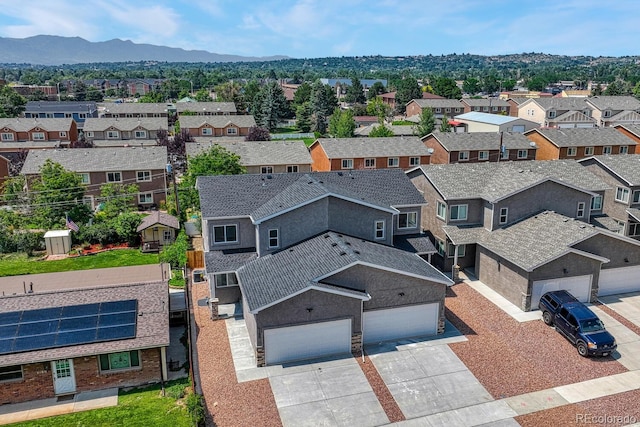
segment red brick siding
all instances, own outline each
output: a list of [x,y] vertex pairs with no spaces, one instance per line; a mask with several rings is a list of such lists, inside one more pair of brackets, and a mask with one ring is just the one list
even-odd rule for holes
[[328,171],[332,170],[332,162],[328,158],[325,152],[320,144],[316,143],[310,147],[310,153],[312,160],[312,171]]

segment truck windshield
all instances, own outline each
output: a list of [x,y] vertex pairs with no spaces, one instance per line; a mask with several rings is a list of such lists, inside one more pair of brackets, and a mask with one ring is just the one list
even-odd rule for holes
[[588,319],[590,320],[586,320],[580,321],[580,326],[582,331],[585,332],[595,332],[600,331],[604,329],[603,325],[599,319]]

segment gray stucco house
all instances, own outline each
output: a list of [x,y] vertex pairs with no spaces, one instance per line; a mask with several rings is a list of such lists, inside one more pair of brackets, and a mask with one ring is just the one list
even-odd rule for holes
[[402,171],[386,170],[217,176],[199,177],[196,186],[200,193],[206,270],[210,286],[212,314],[217,317],[217,304],[241,301],[246,322],[259,365],[284,363],[289,361],[360,350],[365,343],[435,334],[444,330],[444,302],[446,287],[453,282],[424,260],[436,251],[427,236],[420,233],[420,216],[425,200]]

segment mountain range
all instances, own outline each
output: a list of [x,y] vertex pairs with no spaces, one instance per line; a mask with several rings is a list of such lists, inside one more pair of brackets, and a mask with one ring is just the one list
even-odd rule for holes
[[39,35],[21,39],[0,37],[0,62],[7,64],[55,65],[89,63],[154,61],[169,62],[244,62],[267,61],[286,59],[286,56],[250,57],[214,53],[202,50],[188,50],[148,44],[136,44],[129,40],[114,39],[102,42],[91,42],[79,37],[67,37],[44,35]]

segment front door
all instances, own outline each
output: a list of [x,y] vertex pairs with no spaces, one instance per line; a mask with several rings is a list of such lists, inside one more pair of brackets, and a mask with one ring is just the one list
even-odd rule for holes
[[74,393],[76,390],[76,385],[72,359],[63,359],[51,362],[54,382],[54,389],[56,394],[65,394]]

